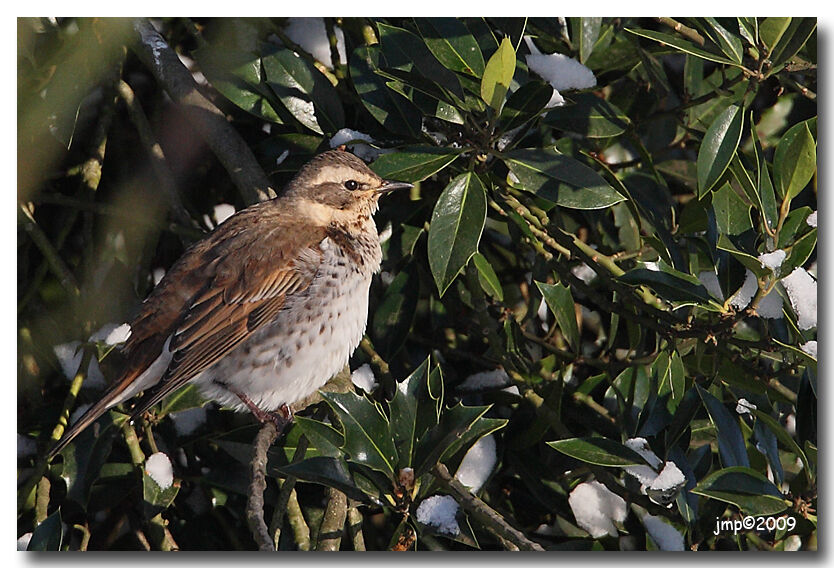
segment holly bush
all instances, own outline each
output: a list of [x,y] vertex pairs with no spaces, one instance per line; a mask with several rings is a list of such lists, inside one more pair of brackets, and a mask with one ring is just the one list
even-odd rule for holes
[[[816,253],[816,20],[812,18],[473,18],[175,19],[165,20],[19,19],[18,30],[18,535],[29,549],[298,549],[751,550],[816,549],[817,464]],[[118,340],[104,324],[128,321],[161,273],[228,212],[272,195],[314,154],[341,145],[361,156],[383,177],[415,183],[413,190],[384,197],[376,219],[383,241],[383,270],[372,286],[368,330],[346,373],[298,409],[294,424],[268,449],[261,503],[249,480],[258,423],[204,401],[188,386],[131,423],[129,403],[115,408],[50,464],[43,458],[77,405],[94,401],[119,370]],[[158,463],[173,463],[173,479],[160,472]]]

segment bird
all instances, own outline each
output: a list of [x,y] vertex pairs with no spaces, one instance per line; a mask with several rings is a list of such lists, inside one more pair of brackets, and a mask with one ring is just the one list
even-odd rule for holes
[[130,323],[130,334],[122,348],[125,363],[121,372],[98,401],[78,419],[48,453],[49,460],[64,450],[78,435],[112,407],[143,393],[131,413],[135,418],[187,383],[195,383],[203,396],[233,410],[252,413],[260,422],[271,421],[282,427],[292,420],[291,404],[310,396],[346,365],[363,336],[367,324],[370,284],[382,261],[379,235],[372,215],[378,210],[380,197],[392,191],[414,187],[411,183],[382,179],[359,158],[344,149],[322,152],[303,165],[278,196],[242,209],[217,226],[210,234],[188,247],[151,292]]

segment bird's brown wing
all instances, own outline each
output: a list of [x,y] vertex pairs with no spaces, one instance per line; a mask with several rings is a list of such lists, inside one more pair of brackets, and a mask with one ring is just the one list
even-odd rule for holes
[[108,409],[124,398],[123,393],[158,360],[170,338],[168,349],[174,352],[173,359],[157,385],[151,388],[134,414],[141,413],[224,356],[275,316],[289,294],[297,293],[310,285],[320,257],[319,245],[325,235],[324,228],[301,226],[290,203],[283,207],[274,202],[264,202],[243,210],[229,219],[203,240],[190,247],[172,267],[144,303],[140,311],[131,323],[131,334],[123,349],[126,360],[124,373],[112,384],[100,400],[83,414],[49,453],[51,459]]
[[286,242],[279,252],[262,242],[251,244],[249,250],[226,256],[218,263],[215,276],[191,301],[184,316],[172,335],[168,348],[173,354],[167,372],[136,408],[135,415],[143,412],[172,392],[223,358],[264,325],[273,320],[290,295],[300,293],[310,285],[318,268],[321,257],[319,240],[295,251],[289,260],[275,261],[287,252]]

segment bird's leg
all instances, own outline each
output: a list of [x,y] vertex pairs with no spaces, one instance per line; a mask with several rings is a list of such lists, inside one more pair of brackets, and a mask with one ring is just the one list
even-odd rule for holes
[[247,395],[228,385],[223,385],[239,398],[247,407],[259,422],[263,423],[270,422],[275,425],[279,433],[292,421],[293,417],[291,409],[285,404],[281,406],[277,412],[272,412],[264,410],[257,406]]

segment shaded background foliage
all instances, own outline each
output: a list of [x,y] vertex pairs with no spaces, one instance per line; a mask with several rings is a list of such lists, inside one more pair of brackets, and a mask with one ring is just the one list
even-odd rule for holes
[[[379,385],[370,396],[347,385],[309,408],[270,453],[265,509],[279,549],[323,547],[325,526],[337,531],[343,548],[485,549],[536,546],[554,549],[656,549],[645,515],[665,518],[693,549],[816,549],[816,220],[816,98],[816,19],[801,18],[531,18],[392,19],[326,18],[330,52],[313,56],[288,37],[283,19],[161,20],[155,24],[199,81],[199,92],[220,109],[263,169],[245,179],[224,164],[237,138],[217,137],[164,75],[154,69],[157,43],[129,20],[18,20],[18,536],[32,532],[29,549],[110,548],[253,549],[245,514],[253,420],[205,404],[191,388],[174,395],[132,428],[117,409],[49,467],[39,458],[75,403],[97,398],[88,361],[97,359],[106,378],[118,367],[118,352],[93,333],[109,322],[127,322],[163,270],[215,222],[225,202],[238,210],[281,185],[344,128],[379,174],[417,184],[411,194],[387,196],[376,219],[385,236],[382,276],[372,285],[368,333],[350,368],[370,363]],[[614,536],[590,537],[567,500],[578,485],[595,479],[627,501],[629,510]],[[549,109],[554,87],[527,66],[531,50],[569,55],[593,70],[597,86],[578,91],[559,89],[566,104]],[[473,506],[449,479],[472,444],[490,433],[497,442],[497,461]],[[647,491],[626,468],[648,464],[632,450],[634,438],[643,438],[661,463],[675,463],[687,480],[669,494]],[[459,502],[456,535],[417,520],[419,504],[441,493]],[[792,519],[795,529],[713,533],[716,521],[745,515],[774,515]],[[160,450],[172,457],[177,481],[164,490],[143,469],[145,456]],[[177,428],[171,415],[204,407],[206,420],[189,434]],[[63,371],[52,347],[80,341],[74,368]],[[789,281],[798,268],[813,284],[813,308]],[[498,371],[479,386],[465,379],[482,371]],[[341,502],[341,524],[327,525]]]

